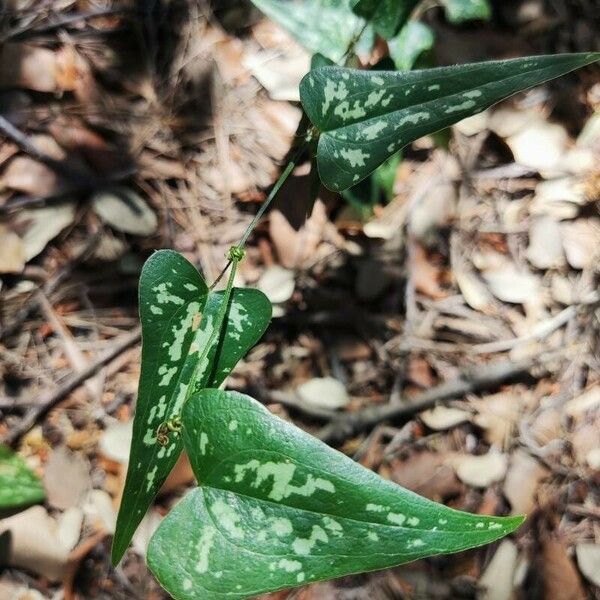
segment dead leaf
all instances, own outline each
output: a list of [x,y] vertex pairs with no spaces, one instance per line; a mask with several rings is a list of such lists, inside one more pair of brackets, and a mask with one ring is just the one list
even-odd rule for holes
[[576,546],[576,555],[579,568],[582,574],[594,585],[600,587],[600,545],[591,543],[581,543]]
[[145,515],[138,527],[132,539],[132,548],[141,556],[146,556],[148,545],[154,533],[162,521],[163,517],[155,507],[151,507]]
[[16,515],[0,521],[0,532],[9,531],[11,536],[9,565],[24,568],[47,577],[51,581],[60,581],[65,573],[69,551],[59,539],[57,535],[57,523],[42,506],[35,506]]
[[116,523],[116,514],[111,497],[103,490],[95,489],[89,491],[82,505],[86,526],[99,531],[105,531],[109,534],[114,534]]
[[535,267],[539,269],[544,269],[557,268],[562,266],[566,263],[561,240],[561,230],[557,221],[551,215],[543,215],[537,218],[533,218],[530,225],[529,234],[529,245],[527,249],[527,257],[530,263]]
[[89,464],[80,454],[71,452],[62,447],[51,452],[44,471],[44,483],[47,494],[48,503],[55,508],[64,509],[80,505],[87,493],[91,488],[91,483],[89,469]]
[[517,565],[517,559],[518,555],[516,545],[511,541],[506,539],[501,542],[492,559],[486,568],[479,581],[479,585],[484,589],[479,597],[482,600],[511,600],[513,592],[513,586],[514,576]]
[[442,181],[437,185],[433,186],[419,201],[412,206],[408,218],[408,225],[410,233],[419,241],[428,246],[437,240],[439,230],[448,225],[454,214],[457,195],[456,189],[453,183],[449,181]]
[[272,265],[265,270],[258,281],[257,286],[269,299],[273,304],[280,304],[285,302],[291,298],[295,288],[295,279],[294,272],[279,265]]
[[73,223],[75,216],[75,205],[69,201],[40,208],[21,210],[15,222],[17,226],[25,230],[21,237],[25,252],[26,261],[30,260],[42,252],[46,245],[64,229]]
[[0,247],[2,250],[0,253],[0,273],[20,273],[23,269],[25,265],[25,250],[21,239],[17,234],[0,224]]
[[2,182],[1,187],[33,196],[43,197],[55,194],[59,191],[67,188],[67,182],[49,167],[27,156],[20,155],[13,158],[9,163],[2,176]]
[[568,401],[565,405],[565,412],[568,416],[575,417],[579,417],[588,411],[596,409],[600,404],[600,385],[593,385],[576,397]]
[[473,422],[486,431],[484,435],[487,442],[502,448],[510,438],[514,429],[520,413],[520,400],[518,394],[501,392],[497,394],[485,396],[480,399],[470,399],[470,403],[476,412]]
[[511,506],[511,514],[516,515],[529,514],[535,507],[535,496],[539,482],[548,475],[548,470],[539,464],[536,459],[523,450],[518,449],[511,456],[509,465],[504,484],[503,491]]
[[411,275],[415,289],[419,292],[433,299],[439,299],[444,298],[448,295],[440,286],[441,270],[431,262],[423,246],[415,242],[412,264]]
[[117,421],[109,426],[103,433],[99,441],[99,449],[102,455],[109,459],[122,464],[127,464],[129,460],[129,454],[132,436],[132,421],[122,422]]
[[57,90],[55,77],[56,71],[56,54],[51,50],[29,44],[5,42],[0,48],[0,87],[22,87],[34,91],[51,93]]
[[507,261],[501,266],[484,272],[483,276],[490,290],[495,297],[504,302],[518,304],[523,304],[537,297],[540,293],[540,282],[538,278],[531,273],[518,268],[512,263]]
[[543,544],[540,563],[542,574],[545,593],[544,597],[554,600],[581,600],[587,596],[578,573],[564,546],[557,539],[549,539]]
[[492,296],[485,285],[475,273],[455,267],[453,274],[456,280],[458,286],[467,304],[475,310],[485,312],[489,310],[492,304]]
[[600,251],[600,219],[592,218],[580,219],[575,221],[561,224],[561,228],[563,244],[567,260],[572,267],[576,269],[584,269],[594,264]]
[[479,488],[486,488],[504,478],[507,470],[507,456],[491,449],[487,454],[478,456],[470,455],[458,456],[452,459],[451,462],[459,479],[468,485]]
[[70,507],[59,516],[57,524],[57,529],[56,533],[58,538],[65,548],[70,551],[76,546],[79,540],[83,523],[84,514],[81,508],[77,507]]
[[581,206],[587,203],[582,186],[578,185],[576,179],[572,177],[564,177],[539,183],[536,188],[534,198],[530,206],[530,215],[548,215],[559,220],[575,218],[578,214]]
[[572,432],[570,439],[576,461],[580,466],[586,466],[588,455],[596,449],[600,447],[600,417],[593,422],[584,422]]
[[438,431],[450,429],[462,423],[470,421],[471,413],[455,408],[440,405],[430,410],[420,413],[419,417],[430,429]]
[[151,235],[157,230],[158,222],[156,214],[136,192],[126,187],[117,187],[98,192],[94,195],[91,201],[94,212],[105,222],[115,229],[129,234],[143,236]]
[[348,394],[345,387],[342,382],[332,377],[322,377],[318,378],[314,378],[302,384],[295,390],[299,397],[307,404],[321,408],[333,410],[344,408],[349,402]]

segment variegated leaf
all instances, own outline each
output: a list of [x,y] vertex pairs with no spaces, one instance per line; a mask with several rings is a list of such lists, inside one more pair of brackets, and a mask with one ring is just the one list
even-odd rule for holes
[[354,0],[353,11],[368,21],[372,23],[376,32],[386,39],[392,38],[406,22],[412,11],[420,1],[418,0]]
[[382,478],[290,424],[270,414],[264,407],[244,394],[206,389],[193,396],[183,409],[184,443],[200,486],[187,495],[162,522],[150,543],[147,559],[150,568],[167,591],[178,600],[203,598],[235,600],[320,580],[389,567],[434,554],[454,552],[488,543],[512,532],[522,521],[521,517],[499,518],[463,513],[429,501]]
[[142,324],[142,371],[140,377],[128,471],[113,542],[112,559],[115,564],[120,560],[141,520],[179,457],[183,446],[180,437],[174,432],[158,439],[159,427],[181,413],[182,407],[193,391],[206,385],[219,386],[238,361],[262,335],[271,317],[271,304],[261,291],[250,289],[233,289],[223,333],[216,337],[214,330],[223,301],[223,292],[208,293],[207,286],[195,267],[176,252],[161,251],[154,254],[145,264],[140,281],[140,317]]
[[317,151],[319,173],[324,185],[335,191],[344,190],[362,180],[387,158],[415,139],[435,132],[479,112],[519,91],[544,82],[599,60],[600,52],[549,56],[540,56],[414,71],[408,73],[359,71],[337,67],[323,67],[309,72],[303,79],[300,86],[301,101],[308,116],[320,134]]

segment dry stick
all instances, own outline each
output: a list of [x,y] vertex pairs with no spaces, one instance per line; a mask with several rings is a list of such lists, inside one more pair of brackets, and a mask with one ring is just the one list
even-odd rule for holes
[[495,387],[517,376],[527,373],[537,363],[532,358],[517,362],[507,361],[499,361],[483,367],[474,367],[466,371],[459,377],[451,381],[443,383],[426,391],[413,401],[402,404],[387,404],[383,406],[370,407],[354,413],[347,413],[337,418],[321,429],[317,437],[329,444],[338,444],[363,431],[370,429],[383,422],[411,417],[417,413],[432,408],[436,403],[463,396],[467,394]]
[[105,366],[116,358],[129,348],[139,342],[141,338],[141,329],[138,325],[133,331],[120,337],[113,347],[102,355],[94,362],[78,373],[72,375],[55,389],[46,394],[28,411],[20,422],[9,430],[2,440],[4,444],[14,445],[21,437],[35,426],[39,419],[44,416],[62,400]]

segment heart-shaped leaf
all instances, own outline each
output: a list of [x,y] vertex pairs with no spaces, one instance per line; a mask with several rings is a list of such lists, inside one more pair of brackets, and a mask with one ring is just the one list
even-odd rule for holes
[[293,426],[275,417],[250,397],[237,393],[206,389],[191,397],[183,412],[184,442],[200,487],[194,490],[164,519],[150,542],[147,559],[150,568],[167,591],[180,600],[203,598],[235,600],[283,588],[354,573],[385,568],[434,554],[453,552],[485,544],[512,532],[522,521],[522,517],[502,518],[465,514],[434,503],[385,480]]
[[432,48],[434,43],[434,34],[431,28],[419,21],[409,21],[400,31],[398,35],[388,41],[389,52],[394,64],[399,71],[410,71],[422,53]]
[[442,0],[445,10],[447,18],[451,23],[459,24],[471,20],[486,20],[490,19],[492,12],[491,7],[488,0]]
[[385,38],[388,39],[394,36],[407,20],[412,11],[419,2],[419,0],[355,0],[353,11],[357,14],[373,24],[375,31]]
[[140,280],[140,317],[142,325],[142,364],[128,469],[112,550],[112,561],[117,564],[125,551],[137,527],[177,460],[183,448],[181,438],[174,432],[158,437],[159,427],[181,413],[182,406],[194,390],[204,386],[219,386],[239,360],[261,337],[271,317],[271,304],[261,291],[250,289],[233,289],[223,331],[217,338],[214,330],[223,301],[223,292],[208,292],[205,282],[193,265],[176,252],[161,251],[154,254],[145,264]]
[[365,23],[364,20],[353,13],[350,7],[350,0],[304,0],[292,2],[281,0],[252,0],[253,4],[271,19],[289,31],[292,36],[302,45],[312,52],[321,54],[335,63],[339,62],[345,54],[355,35],[359,34]]
[[44,499],[45,493],[42,483],[21,458],[4,445],[0,445],[0,509],[10,509],[35,503]]
[[317,151],[317,159],[320,177],[326,186],[335,191],[344,190],[362,180],[387,158],[415,139],[440,130],[481,111],[521,90],[537,85],[600,59],[600,53],[584,53],[533,57],[438,68],[403,73],[382,71],[370,72],[333,67],[323,67],[309,72],[303,79],[300,86],[301,101],[308,116],[320,134]]

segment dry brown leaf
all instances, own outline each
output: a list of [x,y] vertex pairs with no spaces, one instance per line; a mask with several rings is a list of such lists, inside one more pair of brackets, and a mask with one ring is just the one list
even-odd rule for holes
[[419,417],[430,429],[438,431],[450,429],[462,423],[469,422],[471,415],[469,412],[455,408],[440,405],[430,410],[420,413]]
[[450,461],[454,468],[459,479],[469,486],[480,488],[486,488],[504,478],[507,470],[507,456],[496,451],[492,450],[486,454],[477,456],[471,455],[466,455],[453,457]]
[[53,581],[61,580],[66,568],[69,551],[57,536],[57,523],[42,506],[35,506],[16,515],[0,521],[0,532],[10,531],[11,537],[9,564],[16,567],[21,567],[42,575]]
[[49,167],[27,156],[16,156],[9,163],[2,175],[1,187],[30,195],[42,197],[55,194],[59,191],[67,186],[67,182]]
[[29,44],[6,42],[0,48],[0,87],[21,87],[39,92],[55,92],[57,88],[55,77],[56,71],[56,55],[53,51]]
[[580,577],[564,546],[557,539],[549,539],[543,544],[541,556],[540,566],[542,573],[545,598],[556,600],[581,600],[587,597],[582,585]]
[[303,383],[296,389],[296,393],[306,404],[325,409],[334,410],[343,408],[348,405],[350,400],[346,388],[342,382],[332,377],[320,377],[311,379]]
[[415,289],[419,292],[433,299],[440,299],[446,297],[447,293],[441,288],[439,283],[441,276],[441,271],[438,267],[431,263],[424,248],[419,244],[415,243],[412,264],[411,275]]
[[482,594],[477,597],[481,600],[511,600],[513,592],[513,584],[518,555],[516,545],[511,541],[506,539],[501,542],[492,559],[479,580],[479,584],[483,589]]
[[25,250],[21,238],[15,233],[0,224],[0,273],[20,273],[23,269],[25,265]]
[[520,413],[520,399],[518,394],[505,392],[501,392],[497,394],[485,396],[480,399],[470,399],[470,403],[477,413],[473,420],[477,425],[485,430],[484,436],[487,442],[500,447],[504,446],[511,436]]
[[48,503],[55,508],[64,509],[80,505],[91,488],[90,472],[90,465],[80,454],[71,452],[63,448],[58,448],[51,453],[44,471],[44,484],[46,489]]
[[511,514],[518,515],[529,514],[535,507],[535,494],[540,481],[548,475],[548,470],[541,465],[536,459],[523,450],[518,449],[511,456],[509,465],[504,484],[503,491],[511,506]]
[[97,192],[91,200],[92,208],[101,219],[115,229],[132,235],[147,236],[152,234],[158,229],[158,219],[154,211],[148,205],[144,199],[131,189],[121,186]]

